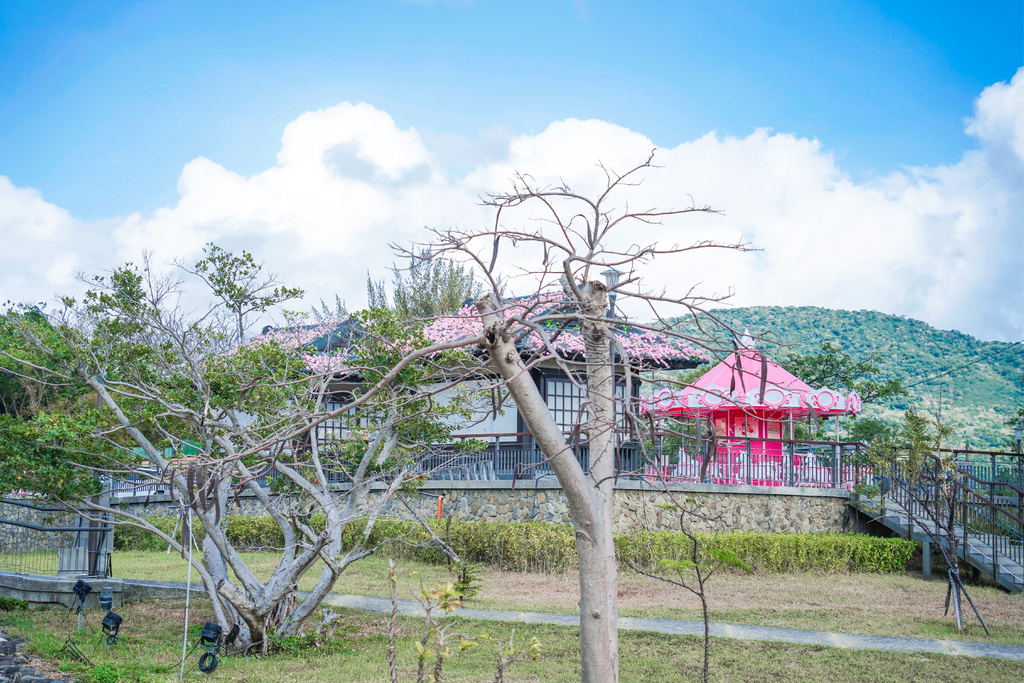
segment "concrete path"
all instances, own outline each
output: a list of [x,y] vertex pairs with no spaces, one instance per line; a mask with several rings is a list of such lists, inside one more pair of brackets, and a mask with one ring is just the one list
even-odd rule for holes
[[[710,623],[710,635],[717,637],[835,647],[862,650],[876,650],[906,652],[921,652],[1012,660],[1024,662],[1024,647],[951,640],[875,636],[717,623]],[[455,615],[465,618],[492,621],[538,623],[578,628],[579,615],[470,609],[459,609]],[[620,617],[619,629],[671,634],[702,636],[704,622]],[[389,599],[369,596],[330,594],[324,601],[325,605],[357,609],[377,613],[391,614],[392,606]],[[399,613],[406,616],[423,616],[423,610],[417,602],[410,600],[399,600]]]

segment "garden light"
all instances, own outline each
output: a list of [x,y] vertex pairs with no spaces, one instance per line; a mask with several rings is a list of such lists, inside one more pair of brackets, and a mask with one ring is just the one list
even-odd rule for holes
[[221,646],[221,642],[222,628],[217,623],[211,622],[205,622],[202,628],[200,636],[200,644],[205,647],[206,651],[200,658],[198,665],[200,671],[208,674],[213,672],[217,668],[219,661],[217,654]]
[[112,611],[108,610],[101,623],[102,630],[106,637],[106,645],[108,647],[117,643],[119,638],[119,628],[123,620],[121,616]]
[[85,597],[93,590],[92,585],[80,579],[73,585],[72,591],[77,597],[80,602],[84,604]]
[[78,618],[78,625],[77,629],[81,630],[83,621],[84,603],[86,596],[93,590],[92,585],[80,579],[78,579],[72,588],[72,591],[76,597]]
[[222,629],[219,625],[213,622],[205,622],[202,628],[200,638],[200,644],[206,647],[212,647],[219,648],[220,644]]

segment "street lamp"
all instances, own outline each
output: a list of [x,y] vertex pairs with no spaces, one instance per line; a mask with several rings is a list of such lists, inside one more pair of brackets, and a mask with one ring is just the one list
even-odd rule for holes
[[605,278],[607,288],[609,291],[609,304],[608,317],[614,317],[614,313],[617,293],[613,291],[614,287],[619,283],[622,272],[610,267],[601,273]]
[[1015,449],[1018,456],[1017,463],[1018,474],[1017,483],[1018,487],[1024,487],[1024,458],[1020,457],[1022,452],[1022,436],[1024,436],[1024,426],[1017,425],[1014,430],[1015,438]]

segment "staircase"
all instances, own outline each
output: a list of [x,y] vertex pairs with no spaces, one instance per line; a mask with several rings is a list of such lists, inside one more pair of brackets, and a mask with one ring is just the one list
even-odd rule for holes
[[1012,592],[1024,591],[1024,529],[1022,510],[1024,503],[1024,492],[1016,485],[1002,481],[985,481],[962,469],[952,474],[943,473],[941,462],[933,456],[934,463],[910,484],[897,463],[891,463],[883,476],[875,475],[875,483],[880,489],[880,497],[870,498],[858,497],[852,505],[904,538],[910,538],[923,542],[925,576],[930,575],[931,543],[939,543],[949,549],[946,530],[937,528],[936,519],[948,526],[952,507],[952,528],[960,560]]

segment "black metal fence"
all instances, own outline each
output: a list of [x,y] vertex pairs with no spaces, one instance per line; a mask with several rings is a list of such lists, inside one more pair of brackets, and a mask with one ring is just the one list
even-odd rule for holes
[[[783,486],[853,489],[862,467],[862,444],[857,443],[738,439],[707,439],[684,446],[666,447],[662,444],[644,450],[638,442],[626,442],[615,447],[615,472],[620,478],[672,483],[692,483],[699,482],[728,485]],[[444,453],[425,458],[419,465],[420,471],[439,479],[532,479],[553,475],[550,463],[536,447],[518,445],[494,447],[472,454]],[[589,471],[590,459],[589,446],[585,443],[574,446],[573,451],[584,471]]]
[[[874,475],[865,463],[866,447],[863,443],[731,437],[700,438],[688,437],[672,441],[660,438],[644,449],[639,442],[626,441],[615,448],[616,477],[654,482],[842,489],[852,491],[858,483],[873,483]],[[464,452],[454,448],[440,448],[424,455],[414,466],[418,472],[433,479],[446,480],[520,480],[551,476],[553,472],[545,456],[522,434],[497,436],[514,437],[518,442],[496,440],[480,452]],[[993,482],[985,495],[997,503],[1011,504],[1013,495],[1011,487],[1024,488],[1024,457],[1003,453],[956,451],[954,455],[961,470],[979,480]],[[141,469],[138,473],[110,480],[109,487],[113,496],[142,495],[168,493],[169,485],[157,482],[158,473]],[[341,484],[347,481],[346,468],[356,465],[322,454],[328,484]],[[573,451],[585,472],[590,470],[590,447],[583,443],[574,446]],[[254,483],[268,488],[280,474],[264,469],[254,472]]]
[[[112,544],[112,527],[108,524],[86,520],[63,509],[46,507],[31,500],[5,499],[0,502],[0,571],[47,576],[74,575],[108,576],[110,572],[110,551]],[[44,523],[61,520],[63,524]]]
[[[905,464],[895,461],[885,462],[883,471],[874,473],[872,478],[882,494],[892,500],[912,518],[921,530],[947,537],[951,533],[955,536],[961,557],[969,556],[980,563],[991,576],[1010,575],[1018,582],[1024,581],[1021,568],[1024,562],[1024,488],[1005,480],[1019,463],[1007,458],[1007,467],[974,467],[970,461],[956,460],[956,471],[949,471],[936,456],[930,456],[919,474],[908,472]],[[997,475],[992,479],[984,479],[975,475],[975,471]]]

